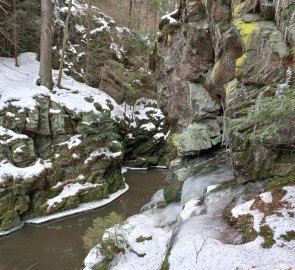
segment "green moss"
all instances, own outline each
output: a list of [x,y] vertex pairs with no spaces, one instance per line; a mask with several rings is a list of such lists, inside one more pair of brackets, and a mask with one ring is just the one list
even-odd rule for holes
[[81,203],[84,203],[93,201],[102,199],[107,198],[108,194],[107,192],[108,188],[107,184],[105,183],[101,184],[103,185],[97,187],[85,190],[81,192],[80,191],[79,198]]
[[234,224],[235,228],[241,229],[243,234],[243,235],[242,239],[243,243],[247,243],[253,241],[257,238],[258,234],[254,228],[253,227],[253,217],[251,214],[247,214],[247,215],[240,216]]
[[238,186],[237,180],[235,179],[233,180],[227,181],[221,184],[217,187],[210,192],[218,192],[229,188],[233,188]]
[[137,239],[136,237],[136,242],[139,243],[141,243],[145,241],[149,241],[152,240],[152,236],[148,237],[145,237],[141,235],[141,237],[140,235]]
[[260,227],[260,231],[259,235],[263,237],[264,238],[264,242],[261,246],[264,248],[271,248],[276,242],[273,238],[273,232],[269,226],[268,225],[264,225]]
[[282,238],[286,241],[291,242],[289,241],[295,240],[295,231],[293,230],[291,231],[287,231],[286,234],[282,235],[281,234],[281,238]]
[[169,258],[165,258],[165,259],[162,264],[161,269],[162,270],[169,270],[170,269],[170,265],[168,259]]
[[94,266],[93,270],[109,270],[110,268],[110,261],[105,259],[103,261],[97,265]]
[[267,190],[271,190],[276,188],[285,186],[295,184],[295,175],[289,175],[291,176],[282,177],[278,177],[271,180],[267,183],[266,188]]
[[199,199],[198,206],[200,206],[204,205],[205,199],[205,197],[203,196]]
[[293,3],[291,4],[284,9],[282,13],[282,17],[285,19],[287,19],[291,14],[295,12],[295,3]]

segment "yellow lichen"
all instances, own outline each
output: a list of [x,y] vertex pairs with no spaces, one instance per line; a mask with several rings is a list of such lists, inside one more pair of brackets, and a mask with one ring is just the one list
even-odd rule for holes
[[239,5],[234,6],[233,17],[236,18],[237,18],[241,11],[241,8],[242,10],[241,4],[237,4]]
[[242,68],[247,57],[247,55],[245,52],[240,58],[236,59],[236,74],[237,76],[240,72]]
[[211,75],[212,81],[215,81],[216,76],[220,68],[221,63],[219,59],[215,64],[212,71]]
[[249,23],[246,23],[244,20],[240,19],[236,19],[235,21],[234,19],[234,24],[237,29],[239,32],[244,43],[246,47],[246,50],[250,49],[251,44],[250,43],[250,38],[253,33],[258,30],[259,30],[259,26],[258,24],[253,22]]
[[174,146],[176,145],[177,141],[177,136],[178,138],[177,133],[174,133],[172,136],[172,142]]
[[227,83],[225,90],[226,96],[226,98],[227,100],[230,94],[231,93],[235,91],[237,87],[237,83],[238,83],[237,79],[233,79],[233,80]]

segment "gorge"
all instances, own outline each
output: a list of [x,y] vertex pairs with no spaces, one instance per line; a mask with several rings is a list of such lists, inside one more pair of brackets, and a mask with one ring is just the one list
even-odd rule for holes
[[[69,26],[70,32],[64,65],[64,71],[61,88],[54,87],[53,92],[37,84],[39,63],[37,51],[33,49],[18,55],[19,67],[14,67],[14,60],[3,53],[0,64],[0,232],[4,235],[29,220],[76,209],[79,205],[105,199],[127,191],[125,198],[138,183],[129,184],[129,192],[122,174],[122,166],[132,169],[146,169],[157,166],[169,168],[163,187],[152,188],[152,177],[162,178],[165,173],[155,176],[153,170],[145,172],[151,178],[145,180],[144,188],[151,199],[150,203],[129,212],[126,222],[107,229],[104,235],[91,250],[84,261],[84,270],[107,269],[156,269],[295,269],[295,147],[295,0],[180,0],[175,11],[166,14],[161,18],[155,44],[151,39],[125,27],[117,27],[115,21],[96,7],[92,8],[90,33],[91,39],[87,41],[87,29],[90,25],[86,2],[75,0]],[[55,7],[54,62],[52,66],[57,67],[68,1],[57,1]],[[56,86],[58,72],[53,70],[53,81]],[[91,46],[91,62],[86,60]],[[33,269],[46,269],[39,266],[31,264]],[[105,254],[104,245],[113,252]],[[133,203],[128,202],[128,208],[133,209]],[[3,270],[13,266],[4,264]]]

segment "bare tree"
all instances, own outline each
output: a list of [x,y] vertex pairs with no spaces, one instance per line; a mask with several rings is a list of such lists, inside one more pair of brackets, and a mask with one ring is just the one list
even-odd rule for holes
[[69,19],[70,21],[71,14],[72,0],[70,0],[68,6],[68,11],[64,28],[63,35],[63,40],[62,51],[59,68],[59,73],[58,77],[57,86],[59,88],[61,88],[61,84],[62,74],[63,67],[65,55],[66,45],[67,45],[68,33]]
[[40,77],[40,84],[45,86],[51,90],[53,89],[52,72],[52,41],[53,37],[52,24],[52,18],[53,8],[51,0],[41,0],[41,26],[40,49],[40,69],[39,73]]
[[18,41],[17,30],[17,19],[16,4],[16,0],[13,0],[13,28],[14,44],[14,50],[15,62],[15,66],[18,67],[19,67],[18,58],[18,47],[17,43],[18,45],[17,39]]
[[131,28],[132,21],[132,17],[133,5],[133,0],[129,0],[129,15],[128,28]]
[[86,61],[85,76],[85,80],[86,84],[89,84],[90,78],[89,80],[90,74],[90,53],[91,47],[90,32],[92,24],[92,0],[88,0],[87,6],[88,4],[87,11],[87,20],[86,39]]

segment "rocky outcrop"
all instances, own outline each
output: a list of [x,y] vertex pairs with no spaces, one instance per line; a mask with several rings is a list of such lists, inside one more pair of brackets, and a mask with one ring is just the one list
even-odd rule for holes
[[[123,155],[123,145],[113,140],[121,138],[117,131],[119,122],[115,118],[111,118],[111,110],[106,108],[102,103],[97,110],[76,111],[58,102],[59,95],[49,95],[45,93],[31,98],[26,97],[33,104],[28,107],[14,94],[15,98],[2,101],[0,115],[1,131],[1,162],[0,166],[1,176],[0,184],[1,188],[0,205],[0,229],[7,229],[20,223],[23,218],[48,214],[76,207],[79,203],[106,198],[110,194],[125,186],[121,171],[121,166]],[[88,100],[91,96],[85,97],[84,106],[90,105]],[[57,197],[56,203],[49,203]],[[72,93],[68,93],[67,98],[71,98]],[[75,187],[75,192],[69,192]],[[78,90],[75,95],[81,94]],[[114,102],[109,100],[110,105]]]
[[[0,230],[7,230],[14,226],[19,225],[24,219],[51,214],[74,208],[80,204],[106,198],[111,194],[125,187],[125,183],[121,171],[124,156],[126,162],[131,163],[141,159],[141,164],[131,164],[135,167],[146,167],[159,164],[162,154],[161,150],[164,144],[168,130],[164,117],[160,110],[155,107],[155,101],[144,99],[137,102],[134,108],[127,105],[118,105],[110,96],[99,90],[80,83],[64,74],[61,88],[54,87],[53,93],[41,86],[37,86],[35,80],[38,74],[39,64],[36,60],[36,55],[32,53],[26,53],[19,57],[20,67],[15,69],[13,59],[7,58],[0,59],[5,63],[1,69],[2,76],[0,86],[1,90],[0,111]],[[54,80],[56,83],[57,71],[54,71]]]
[[[150,50],[151,41],[135,31],[125,27],[121,28],[116,26],[116,22],[96,6],[92,6],[90,16],[88,13],[88,7],[85,1],[73,1],[72,9],[69,25],[69,33],[64,63],[65,73],[79,81],[84,82],[90,86],[102,89],[120,104],[124,101],[129,104],[133,104],[138,99],[142,97],[155,98],[155,82],[153,77],[147,68],[147,61]],[[55,18],[54,51],[54,66],[58,69],[62,46],[64,24],[68,11],[68,2],[63,0],[57,0],[54,9]]]
[[129,167],[147,168],[150,166],[154,166],[158,165],[167,166],[167,161],[164,157],[169,153],[164,148],[169,131],[169,126],[161,111],[157,107],[157,102],[153,100],[141,98],[132,106],[126,106],[126,111],[129,116],[129,130],[124,140],[125,142],[125,151],[124,164]]
[[[178,10],[163,17],[160,26],[161,32],[154,55],[156,60],[155,73],[158,83],[158,91],[161,107],[174,127],[173,144],[179,157],[193,156],[209,149],[214,149],[221,141],[230,148],[230,155],[236,175],[241,182],[272,177],[287,177],[294,174],[294,158],[291,153],[294,149],[294,128],[289,124],[295,121],[293,108],[294,94],[294,1],[200,1],[182,0]],[[287,89],[292,89],[289,95]],[[276,97],[283,94],[283,98]],[[283,114],[287,109],[288,113]]]

